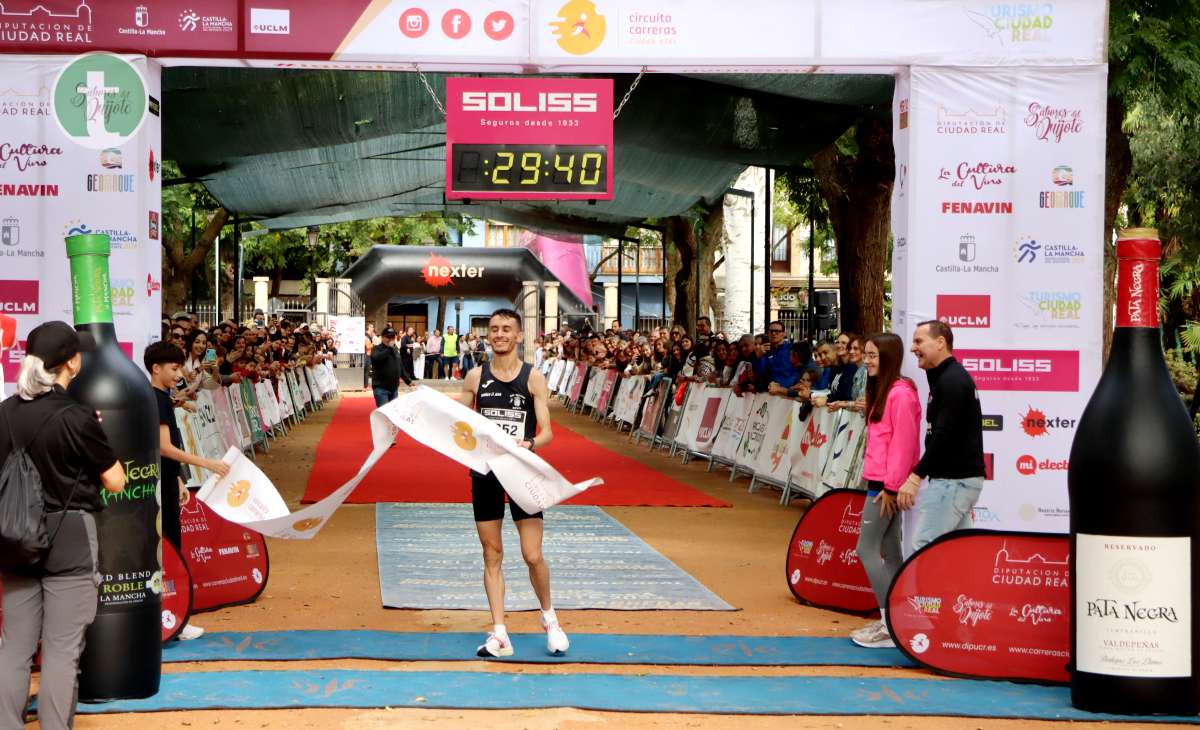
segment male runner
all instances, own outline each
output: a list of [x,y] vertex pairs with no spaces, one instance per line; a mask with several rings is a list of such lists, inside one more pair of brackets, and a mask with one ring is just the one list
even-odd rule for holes
[[[466,374],[459,401],[473,408],[518,440],[519,445],[532,451],[547,445],[553,438],[548,403],[548,390],[545,378],[540,372],[518,358],[517,345],[523,340],[521,315],[510,309],[498,309],[490,317],[488,338],[494,358]],[[476,652],[481,657],[507,657],[514,653],[504,623],[504,580],[502,572],[503,549],[501,528],[506,494],[494,474],[483,475],[471,472],[474,517],[484,556],[484,585],[494,625],[493,630]],[[558,657],[569,649],[568,638],[558,622],[551,600],[549,567],[542,554],[543,514],[527,514],[514,502],[510,502],[510,512],[518,530],[523,557],[528,567],[530,581],[541,606],[542,624],[547,633],[547,650]]]

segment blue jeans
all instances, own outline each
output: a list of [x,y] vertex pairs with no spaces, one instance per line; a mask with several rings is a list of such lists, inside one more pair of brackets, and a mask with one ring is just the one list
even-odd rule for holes
[[397,398],[397,390],[390,390],[376,386],[372,388],[375,401],[377,407],[380,407]]
[[955,530],[967,529],[973,526],[972,511],[979,498],[984,482],[983,476],[963,479],[930,478],[917,501],[918,521],[912,543],[914,552],[942,535]]

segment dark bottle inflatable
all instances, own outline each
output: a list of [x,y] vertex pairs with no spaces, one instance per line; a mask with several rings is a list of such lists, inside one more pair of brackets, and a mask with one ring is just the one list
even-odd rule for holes
[[1071,450],[1068,478],[1070,503],[1073,610],[1071,693],[1074,706],[1092,712],[1194,715],[1200,708],[1200,632],[1200,453],[1195,432],[1165,363],[1158,317],[1160,242],[1154,229],[1123,230],[1117,244],[1118,273],[1116,325],[1109,362],[1081,418]]
[[91,332],[97,343],[96,351],[84,355],[82,371],[70,387],[70,396],[102,414],[102,428],[126,473],[127,485],[123,494],[101,493],[106,506],[97,516],[101,577],[97,615],[86,634],[86,646],[80,664],[79,700],[89,702],[151,697],[159,691],[161,663],[161,594],[162,578],[159,517],[159,433],[156,401],[147,377],[120,350],[113,322],[108,263],[110,244],[108,235],[76,235],[65,238],[72,280],[74,319],[77,330]]

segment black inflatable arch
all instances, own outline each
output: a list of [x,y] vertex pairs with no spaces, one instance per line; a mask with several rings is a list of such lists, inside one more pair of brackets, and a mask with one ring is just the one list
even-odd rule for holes
[[[369,313],[399,296],[418,297],[501,297],[517,302],[524,281],[559,282],[552,272],[526,248],[483,248],[377,245],[348,268],[344,275]],[[560,312],[565,315],[591,313],[582,301],[565,286],[559,286],[558,297]]]

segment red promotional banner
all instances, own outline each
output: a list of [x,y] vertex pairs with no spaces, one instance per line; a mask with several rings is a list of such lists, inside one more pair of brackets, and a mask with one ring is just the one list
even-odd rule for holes
[[162,639],[164,643],[176,637],[187,623],[192,610],[192,592],[191,577],[179,553],[169,541],[162,540],[162,561],[163,573],[161,598],[162,606],[161,624],[162,632]]
[[579,199],[612,200],[613,196],[613,85],[611,79],[462,77],[446,79],[446,198],[451,199]]
[[192,611],[196,612],[253,602],[265,588],[269,571],[269,562],[265,541],[261,534],[246,529],[222,518],[194,497],[189,503],[181,508],[181,521],[184,555],[192,580]]
[[858,490],[836,489],[824,494],[814,502],[800,519],[790,540],[786,564],[788,585],[794,596],[800,601],[817,607],[863,614],[878,610],[877,601],[856,551],[862,511],[865,504],[866,493]]
[[946,674],[977,678],[1062,683],[1069,681],[1070,607],[1069,539],[1067,535],[970,530],[950,533],[912,555],[893,581],[888,598],[888,623],[898,647],[914,661]]

